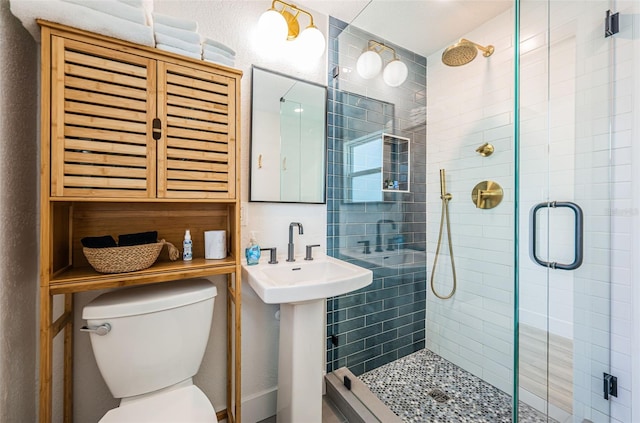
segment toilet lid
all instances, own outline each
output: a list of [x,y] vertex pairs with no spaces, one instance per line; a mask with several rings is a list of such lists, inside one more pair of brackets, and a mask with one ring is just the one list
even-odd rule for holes
[[214,408],[201,390],[194,385],[189,386],[153,395],[143,399],[129,402],[107,412],[98,423],[174,423],[178,422],[183,423],[216,423],[217,419]]

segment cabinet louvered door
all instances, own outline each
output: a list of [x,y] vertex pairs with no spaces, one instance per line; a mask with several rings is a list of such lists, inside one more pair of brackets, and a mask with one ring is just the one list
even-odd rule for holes
[[118,51],[59,37],[52,37],[52,54],[51,162],[51,195],[68,197],[147,198],[156,196],[156,168],[155,141],[151,138],[153,118],[156,114],[156,64],[154,60]]
[[235,115],[236,80],[221,74],[200,70],[174,64],[158,62],[158,97],[159,117],[163,123],[163,132],[158,144],[158,198],[219,199],[234,199],[236,194],[236,181],[235,156],[236,152]]

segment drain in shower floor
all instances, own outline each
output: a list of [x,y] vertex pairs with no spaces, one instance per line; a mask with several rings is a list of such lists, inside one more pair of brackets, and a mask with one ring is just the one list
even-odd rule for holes
[[429,390],[428,395],[431,397],[436,401],[440,403],[443,403],[449,400],[451,398],[446,393],[439,389],[434,389],[430,391]]

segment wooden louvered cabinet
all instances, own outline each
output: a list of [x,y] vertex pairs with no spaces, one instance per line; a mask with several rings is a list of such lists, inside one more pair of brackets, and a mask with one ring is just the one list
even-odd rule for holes
[[[42,29],[41,58],[41,128],[42,150],[41,164],[40,339],[40,422],[51,422],[53,338],[59,333],[64,336],[64,421],[72,420],[73,293],[84,291],[215,275],[227,275],[227,322],[228,356],[227,409],[218,413],[218,420],[240,422],[240,341],[241,286],[240,277],[239,119],[240,71],[222,67],[52,23],[39,21]],[[83,237],[122,234],[157,230],[160,237],[181,248],[185,229],[190,229],[194,242],[192,262],[170,261],[166,249],[149,269],[123,274],[99,274],[92,269],[84,256],[80,241]],[[229,256],[221,260],[205,260],[203,231],[225,229],[230,237]],[[53,298],[60,293],[64,299],[64,312],[54,320]]]
[[52,196],[69,197],[235,199],[235,134],[228,131],[235,123],[235,104],[236,80],[217,71],[204,70],[93,45],[55,35],[52,39],[52,62],[59,65],[52,68],[52,118],[56,133],[52,133],[51,180]]

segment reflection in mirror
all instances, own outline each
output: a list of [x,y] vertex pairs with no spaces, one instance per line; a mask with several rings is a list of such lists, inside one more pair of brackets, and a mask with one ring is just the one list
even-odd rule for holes
[[326,143],[326,87],[263,69],[253,66],[252,107],[251,167],[250,180],[250,201],[259,202],[325,203],[326,199],[325,195]]
[[383,201],[383,191],[409,192],[410,139],[385,133],[381,131],[377,131],[345,143],[344,156],[345,197],[350,203]]

